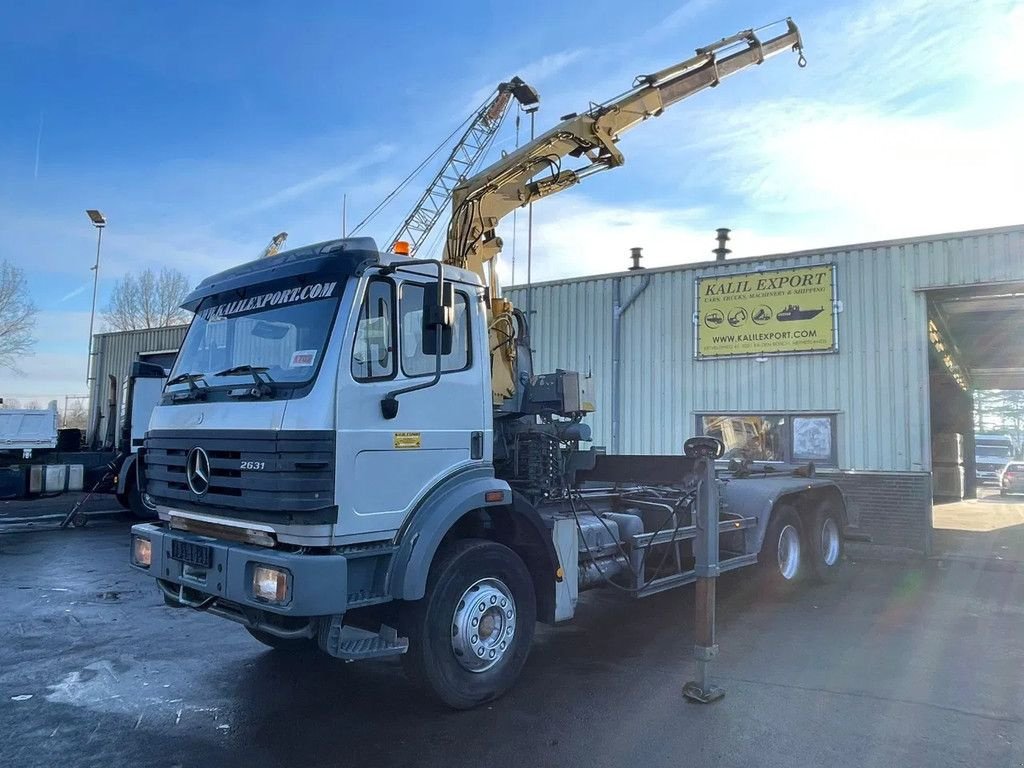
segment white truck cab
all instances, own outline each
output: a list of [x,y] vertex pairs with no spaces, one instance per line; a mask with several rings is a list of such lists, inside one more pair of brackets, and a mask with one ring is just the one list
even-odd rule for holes
[[416,504],[429,490],[453,473],[491,463],[491,413],[487,397],[486,330],[482,312],[483,288],[472,273],[450,268],[444,272],[453,289],[452,350],[441,358],[443,387],[426,387],[400,399],[399,411],[392,420],[383,417],[380,402],[394,390],[429,382],[434,376],[434,355],[422,351],[424,297],[437,279],[437,266],[425,262],[390,272],[385,267],[402,259],[378,253],[373,240],[363,238],[316,245],[241,267],[206,280],[187,301],[196,314],[171,373],[163,401],[151,416],[146,456],[147,491],[165,520],[228,518],[265,532],[281,543],[306,546],[355,544],[392,537]]

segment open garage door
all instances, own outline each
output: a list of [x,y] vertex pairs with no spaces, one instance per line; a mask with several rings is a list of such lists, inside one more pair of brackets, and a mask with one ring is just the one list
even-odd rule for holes
[[997,452],[981,435],[1006,434],[1014,439],[1005,461],[1020,457],[1014,425],[993,412],[977,426],[977,407],[993,400],[982,393],[992,390],[1024,390],[1024,282],[933,291],[929,293],[930,387],[933,486],[936,505],[933,509],[933,551],[939,555],[1024,561],[1024,496],[1001,496],[996,476],[993,459]]

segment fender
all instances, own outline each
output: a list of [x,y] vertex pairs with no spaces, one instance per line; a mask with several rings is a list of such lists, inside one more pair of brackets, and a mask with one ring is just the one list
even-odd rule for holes
[[117,471],[117,483],[116,494],[126,494],[129,486],[129,479],[135,479],[136,487],[140,487],[138,484],[136,454],[132,453],[126,456]]
[[812,497],[814,505],[826,500],[836,502],[842,518],[841,522],[844,532],[848,524],[848,518],[845,500],[839,487],[832,481],[819,478],[782,477],[754,477],[729,479],[720,492],[722,499],[727,503],[729,510],[745,517],[757,518],[756,539],[756,551],[760,552],[773,508],[778,502],[801,497]]
[[[421,501],[395,538],[396,549],[387,583],[388,592],[394,599],[417,600],[424,596],[430,568],[441,542],[454,525],[467,513],[477,509],[489,509],[511,521],[515,541],[510,543],[536,547],[536,542],[544,542],[543,555],[538,554],[554,581],[558,562],[551,536],[536,510],[517,494],[513,494],[507,483],[494,477],[490,466],[469,469],[447,478]],[[486,502],[485,493],[501,491],[501,500]]]

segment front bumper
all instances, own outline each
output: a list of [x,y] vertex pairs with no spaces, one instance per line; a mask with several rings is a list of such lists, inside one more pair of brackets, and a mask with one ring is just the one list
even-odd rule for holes
[[[345,614],[347,607],[348,564],[346,557],[332,554],[317,555],[285,552],[234,542],[218,540],[153,524],[139,524],[132,527],[132,535],[148,539],[151,543],[152,558],[150,568],[130,564],[137,570],[148,574],[159,580],[165,592],[173,585],[193,597],[188,604],[205,608],[219,600],[244,607],[288,617],[302,618]],[[291,575],[290,589],[285,602],[280,604],[257,600],[252,594],[253,569],[258,565],[268,565],[286,569]],[[187,568],[184,563],[171,557],[173,540],[211,547],[212,565],[206,570]],[[197,602],[194,596],[206,596]]]

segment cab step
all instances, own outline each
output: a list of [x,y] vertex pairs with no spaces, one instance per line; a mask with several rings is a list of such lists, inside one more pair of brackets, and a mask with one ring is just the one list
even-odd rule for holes
[[321,624],[318,640],[321,649],[331,656],[348,661],[364,660],[404,654],[408,649],[408,638],[399,637],[395,629],[384,624],[377,633],[353,627],[344,626],[342,616],[333,616]]

